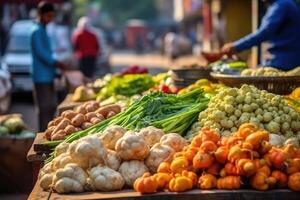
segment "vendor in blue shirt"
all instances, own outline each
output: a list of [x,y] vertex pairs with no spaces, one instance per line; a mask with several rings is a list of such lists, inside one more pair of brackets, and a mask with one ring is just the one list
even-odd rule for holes
[[46,25],[53,20],[54,16],[54,6],[50,3],[45,1],[41,1],[38,6],[38,21],[34,26],[31,33],[30,44],[31,48],[32,60],[33,60],[32,64],[31,75],[33,80],[34,86],[34,98],[38,108],[39,126],[40,131],[44,131],[47,127],[48,122],[54,117],[56,106],[56,93],[54,87],[54,81],[56,68],[62,69],[66,68],[64,64],[55,60],[53,56],[50,44],[50,41],[46,31]]
[[255,32],[239,40],[232,43],[228,43],[223,46],[222,52],[226,54],[230,54],[242,51],[258,45],[267,40],[271,45],[268,50],[271,56],[263,65],[271,66],[285,71],[290,70],[300,65],[300,9],[294,0],[262,0],[270,4],[266,14],[263,18],[262,23],[259,29]]

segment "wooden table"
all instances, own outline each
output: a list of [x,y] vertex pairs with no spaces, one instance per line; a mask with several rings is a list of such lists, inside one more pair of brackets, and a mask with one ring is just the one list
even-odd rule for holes
[[27,154],[27,161],[32,163],[33,168],[33,172],[32,176],[35,183],[37,180],[38,174],[40,169],[43,165],[43,161],[47,158],[47,155],[41,151],[36,151],[35,149],[37,148],[34,146],[41,144],[41,142],[45,140],[44,137],[44,133],[37,133],[35,138]]
[[47,200],[45,199],[54,200],[94,200],[108,199],[113,200],[163,200],[221,200],[226,199],[235,200],[248,200],[252,199],[259,200],[284,200],[282,199],[291,200],[300,200],[300,193],[290,191],[285,189],[283,190],[256,191],[254,190],[198,190],[193,190],[186,192],[182,193],[162,192],[151,194],[146,195],[142,195],[139,193],[132,190],[125,190],[113,192],[89,192],[81,193],[63,194],[51,193],[43,190],[36,184],[28,199],[31,200]]

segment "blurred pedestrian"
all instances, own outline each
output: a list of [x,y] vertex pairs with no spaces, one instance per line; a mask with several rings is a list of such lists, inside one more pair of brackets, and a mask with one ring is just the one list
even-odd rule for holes
[[82,73],[87,77],[92,79],[96,69],[97,54],[98,55],[99,54],[100,46],[99,42],[98,41],[96,33],[95,33],[88,17],[81,17],[78,22],[77,27],[72,37],[72,41],[75,53],[76,56],[79,61],[79,68]]
[[263,42],[267,41],[271,44],[268,49],[269,57],[264,64],[267,66],[271,66],[285,71],[290,70],[300,65],[300,33],[299,29],[300,25],[300,9],[294,0],[260,0],[267,3],[268,3],[269,7],[266,14],[263,18],[261,25],[258,30],[253,33],[246,36],[234,42],[228,43],[224,45],[222,49],[222,53],[231,54],[242,51],[261,44]]
[[40,131],[44,131],[46,128],[49,121],[54,117],[56,106],[56,95],[54,85],[54,81],[56,70],[55,68],[66,69],[65,64],[55,60],[52,52],[49,38],[46,31],[46,25],[53,20],[55,14],[54,5],[46,1],[43,1],[38,4],[38,18],[32,30],[30,41],[31,50],[33,62],[31,72],[34,85],[34,97],[36,105],[37,105],[39,121],[39,127]]

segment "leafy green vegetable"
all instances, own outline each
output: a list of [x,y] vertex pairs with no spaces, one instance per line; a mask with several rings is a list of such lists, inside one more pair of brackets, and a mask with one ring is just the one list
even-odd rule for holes
[[98,98],[103,99],[105,99],[111,96],[116,95],[120,95],[129,96],[129,97],[136,94],[140,94],[145,91],[149,89],[155,85],[155,83],[151,75],[145,74],[127,74],[129,75],[120,76],[116,76],[111,79],[104,88],[101,89],[98,95]]

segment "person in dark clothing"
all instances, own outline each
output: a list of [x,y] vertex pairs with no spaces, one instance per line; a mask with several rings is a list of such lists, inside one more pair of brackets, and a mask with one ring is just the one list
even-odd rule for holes
[[222,49],[222,53],[230,54],[242,51],[252,47],[260,44],[265,41],[269,41],[271,43],[271,47],[268,50],[272,57],[266,61],[265,65],[275,67],[282,70],[290,70],[300,65],[300,33],[299,29],[300,25],[300,9],[294,0],[263,0],[270,4],[270,5],[266,14],[263,18],[262,23],[259,29],[255,32],[239,40],[232,43],[225,44]]
[[97,35],[94,32],[87,17],[83,17],[79,19],[77,29],[74,33],[72,39],[73,44],[76,56],[79,61],[79,68],[82,73],[87,77],[92,79],[95,73],[96,67],[97,56],[99,52],[100,46],[98,43]]
[[31,52],[33,61],[32,65],[31,74],[33,80],[34,86],[34,94],[35,104],[37,105],[39,121],[39,127],[40,131],[44,131],[47,127],[48,122],[53,119],[55,113],[56,105],[56,95],[54,87],[54,81],[56,68],[65,69],[66,67],[62,62],[56,61],[53,57],[51,48],[49,38],[46,31],[46,25],[53,20],[54,16],[54,6],[50,3],[45,1],[41,1],[38,6],[38,18],[37,22],[32,29],[30,40]]

